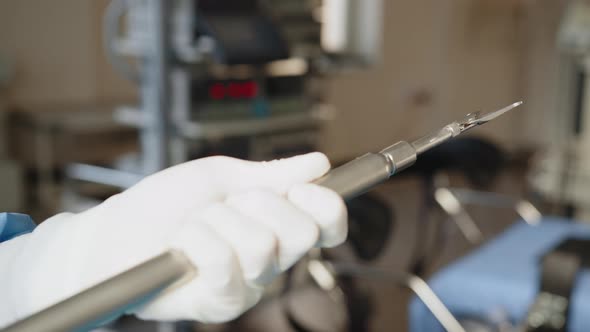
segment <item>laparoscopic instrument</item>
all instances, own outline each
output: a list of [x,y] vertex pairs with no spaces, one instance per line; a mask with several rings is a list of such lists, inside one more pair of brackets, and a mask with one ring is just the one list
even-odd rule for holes
[[[18,322],[3,331],[9,332],[24,331],[55,331],[78,330],[108,319],[130,307],[147,299],[169,286],[198,275],[198,271],[180,251],[171,250],[65,300],[57,304]],[[420,154],[470,129],[488,122],[521,105],[523,101],[519,101],[496,111],[484,114],[472,113],[459,120],[446,125],[440,129],[411,142],[401,141],[390,146],[377,153],[368,153],[328,172],[325,176],[317,180],[316,183],[336,191],[345,199],[350,199],[363,193],[414,163]]]
[[410,142],[400,141],[384,149],[378,153],[369,153],[332,170],[323,177],[316,181],[316,183],[336,191],[345,199],[349,199],[359,195],[378,184],[386,180],[393,175],[411,166],[420,154],[474,127],[484,124],[521,105],[523,101],[519,101],[503,108],[486,114],[476,113],[470,113],[461,120],[450,123],[438,130]]

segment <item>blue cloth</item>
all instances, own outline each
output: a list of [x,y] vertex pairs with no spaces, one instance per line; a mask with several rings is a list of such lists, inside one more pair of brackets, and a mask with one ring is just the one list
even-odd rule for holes
[[[538,291],[540,278],[540,258],[567,237],[590,238],[590,226],[556,218],[546,218],[537,226],[531,226],[519,221],[502,234],[466,257],[461,259],[445,268],[434,276],[428,283],[456,317],[489,317],[495,312],[503,311],[513,323],[523,321]],[[590,322],[590,270],[584,269],[579,275],[573,290],[569,321],[569,332],[587,332]],[[410,305],[410,332],[427,332],[445,331],[419,299],[414,298]]]
[[27,215],[15,213],[0,213],[0,242],[6,241],[23,234],[29,233],[35,228],[35,224],[31,218]]

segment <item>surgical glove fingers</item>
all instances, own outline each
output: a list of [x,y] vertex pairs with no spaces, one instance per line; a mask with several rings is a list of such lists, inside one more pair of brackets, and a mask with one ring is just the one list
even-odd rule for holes
[[223,182],[228,191],[233,192],[239,192],[259,188],[269,189],[278,193],[286,193],[289,188],[296,184],[310,182],[322,176],[330,169],[330,164],[328,158],[322,153],[316,152],[284,159],[265,162],[255,162],[233,159],[234,162],[225,164],[226,169],[220,173],[219,164],[214,171],[223,176]]
[[288,191],[288,199],[297,207],[308,214],[313,217],[320,229],[320,235],[319,240],[316,244],[317,247],[333,247],[338,245],[345,241],[348,232],[347,211],[344,201],[338,194],[331,190],[314,184],[301,184],[295,186]]
[[193,221],[200,218],[200,212],[198,216],[188,216],[188,222],[178,232],[176,237],[171,240],[171,247],[181,250],[193,263],[197,269],[196,274],[191,281],[176,288],[172,288],[142,308],[137,313],[138,317],[145,319],[166,320],[174,320],[187,319],[210,323],[226,321],[235,318],[256,303],[261,298],[262,289],[248,287],[243,280],[239,262],[231,246],[220,236],[206,224]]
[[206,223],[219,235],[225,239],[233,248],[238,258],[245,280],[251,284],[261,286],[270,283],[272,279],[279,271],[277,257],[277,240],[272,230],[265,225],[254,220],[238,212],[227,205],[222,203],[217,203],[206,210],[201,218]]
[[319,236],[319,228],[314,219],[309,215],[294,205],[282,196],[270,191],[257,190],[231,196],[227,199],[226,203],[244,215],[258,222],[272,230],[275,235],[278,242],[278,259],[280,270],[282,271],[286,270],[305,254],[308,250],[312,248],[317,241]]

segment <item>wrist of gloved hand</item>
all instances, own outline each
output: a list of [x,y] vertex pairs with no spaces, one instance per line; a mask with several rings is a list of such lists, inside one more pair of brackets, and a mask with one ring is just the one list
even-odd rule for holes
[[14,269],[12,284],[17,285],[20,303],[17,309],[20,318],[126,270],[170,248],[175,248],[184,252],[198,270],[197,276],[186,284],[164,293],[156,299],[135,310],[138,316],[145,319],[168,320],[191,319],[206,322],[220,322],[233,319],[256,303],[261,297],[264,286],[292,265],[312,247],[334,246],[344,241],[346,234],[346,210],[341,198],[330,190],[308,183],[328,172],[329,164],[325,155],[315,153],[263,164],[222,157],[207,158],[186,163],[150,176],[128,190],[83,213],[57,216],[40,225],[30,236],[21,253],[18,267]]

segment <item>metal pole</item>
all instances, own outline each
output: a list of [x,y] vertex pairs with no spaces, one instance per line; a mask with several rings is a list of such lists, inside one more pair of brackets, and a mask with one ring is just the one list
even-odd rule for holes
[[168,113],[170,92],[169,73],[170,55],[171,51],[169,18],[171,2],[164,0],[150,0],[147,4],[148,8],[149,24],[146,28],[152,28],[151,38],[146,47],[146,54],[142,68],[143,72],[141,84],[141,92],[142,106],[146,120],[142,129],[141,139],[144,173],[150,174],[170,166],[169,138],[170,132],[170,121]]

